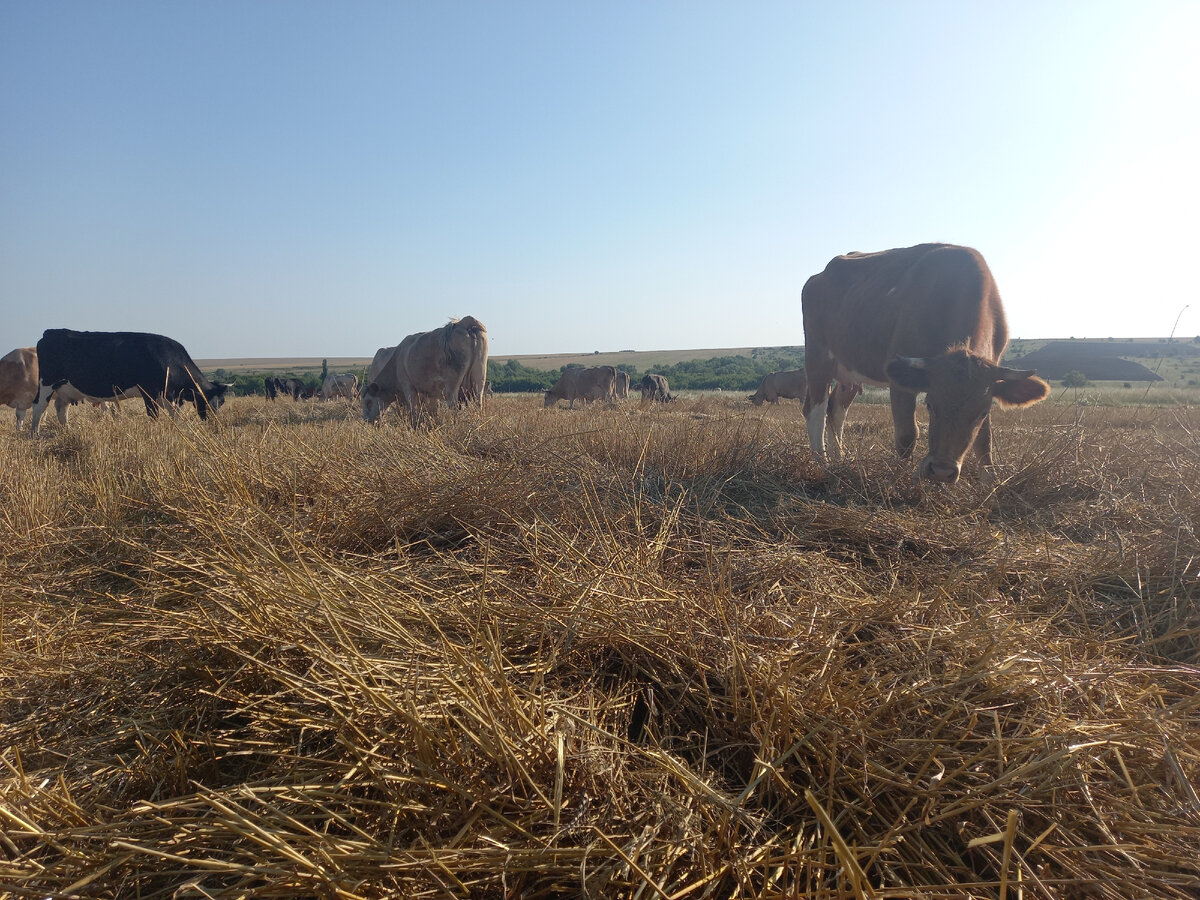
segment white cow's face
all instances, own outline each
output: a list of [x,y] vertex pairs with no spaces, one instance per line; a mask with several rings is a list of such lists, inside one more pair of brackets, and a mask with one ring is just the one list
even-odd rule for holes
[[382,404],[379,395],[377,386],[373,382],[361,394],[361,403],[364,420],[369,423],[374,423],[378,418],[382,410]]

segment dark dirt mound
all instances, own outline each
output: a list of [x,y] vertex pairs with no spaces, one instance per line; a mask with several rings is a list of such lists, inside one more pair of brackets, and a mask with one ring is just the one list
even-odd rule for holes
[[1139,355],[1155,355],[1156,345],[1127,342],[1113,343],[1054,342],[1009,363],[1024,368],[1035,368],[1042,377],[1052,379],[1062,379],[1069,371],[1080,371],[1088,380],[1139,381],[1162,381],[1163,378],[1142,364],[1118,356],[1117,352],[1122,349],[1136,348]]

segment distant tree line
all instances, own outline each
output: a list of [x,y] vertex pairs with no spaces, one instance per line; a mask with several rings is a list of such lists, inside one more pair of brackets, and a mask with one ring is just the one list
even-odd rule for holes
[[[670,366],[641,370],[630,364],[617,364],[616,369],[629,373],[631,385],[636,384],[650,370],[667,377],[673,390],[707,390],[752,391],[757,388],[763,377],[770,372],[803,367],[804,349],[797,347],[777,348],[757,348],[748,356],[729,356],[681,362]],[[555,383],[568,365],[553,370],[531,369],[513,358],[501,363],[489,362],[488,377],[494,391],[506,393],[546,391]]]
[[[621,363],[616,368],[629,374],[631,385],[635,385],[644,375],[652,371],[667,377],[674,390],[705,390],[754,391],[764,376],[771,372],[804,367],[804,353],[801,347],[781,347],[777,348],[756,348],[747,356],[727,356],[701,360],[689,360],[665,367],[657,367],[640,370],[636,366]],[[487,377],[494,391],[504,393],[541,392],[549,389],[569,366],[548,370],[529,368],[513,358],[501,363],[489,362]],[[306,386],[319,388],[323,380],[315,374],[297,376],[293,373],[232,373],[221,368],[205,374],[215,381],[234,384],[233,393],[237,396],[264,393],[263,380],[269,374],[300,377]],[[356,373],[362,381],[365,377],[364,370]]]

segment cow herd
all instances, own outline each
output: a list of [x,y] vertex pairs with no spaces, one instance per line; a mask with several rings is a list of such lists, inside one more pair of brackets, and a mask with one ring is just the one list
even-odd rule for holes
[[263,380],[266,399],[274,400],[278,397],[290,397],[294,400],[309,399],[317,395],[318,388],[306,385],[301,379],[293,377],[289,378],[267,377]]
[[[979,251],[958,245],[932,243],[872,253],[853,252],[836,257],[805,283],[801,297],[805,351],[805,369],[770,373],[749,399],[756,405],[785,398],[802,399],[810,446],[817,461],[839,457],[846,412],[865,384],[889,388],[896,453],[909,459],[918,436],[914,409],[922,393],[929,414],[928,451],[913,477],[947,483],[957,481],[966,452],[973,449],[983,466],[991,466],[990,411],[993,402],[1018,408],[1039,402],[1049,394],[1049,386],[1033,372],[1000,365],[1009,338],[1003,310],[992,274]],[[0,403],[15,407],[18,427],[32,408],[32,434],[52,399],[60,423],[65,424],[70,404],[140,398],[150,416],[193,402],[201,419],[221,406],[231,386],[207,380],[181,344],[166,336],[137,332],[86,332],[49,328],[34,348],[19,348],[0,358]],[[468,315],[431,331],[416,333],[376,352],[361,390],[354,374],[328,374],[318,392],[322,400],[359,397],[364,420],[374,423],[393,402],[406,411],[413,425],[437,418],[441,405],[482,407],[486,386],[488,334],[480,320]],[[544,396],[544,407],[626,398],[631,386],[628,374],[609,366],[567,369]],[[267,398],[312,396],[316,392],[297,379],[268,378],[263,382]],[[645,401],[673,401],[666,377],[648,373],[636,385]]]

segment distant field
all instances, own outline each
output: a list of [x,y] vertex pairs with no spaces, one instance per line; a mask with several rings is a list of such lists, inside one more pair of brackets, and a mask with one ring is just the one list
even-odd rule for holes
[[734,356],[752,356],[755,352],[779,349],[742,347],[672,350],[599,352],[589,353],[569,353],[534,355],[495,356],[489,358],[500,364],[512,358],[531,369],[553,370],[569,364],[590,365],[611,365],[626,364],[635,366],[640,371],[671,366],[682,362]]
[[335,357],[325,358],[298,357],[296,358],[250,358],[204,359],[196,360],[197,365],[204,371],[220,369],[237,374],[256,372],[274,372],[287,371],[302,372],[321,369],[323,360],[326,359],[330,371],[363,369],[371,363],[371,357]]
[[[499,365],[512,358],[532,369],[553,370],[569,364],[594,365],[616,365],[622,363],[633,365],[641,371],[658,367],[664,367],[691,360],[702,360],[726,356],[752,356],[756,351],[776,348],[742,348],[696,349],[639,351],[632,350],[594,353],[569,353],[526,355],[492,355],[490,361]],[[250,358],[197,360],[197,364],[204,370],[221,369],[233,373],[293,371],[298,373],[321,369],[322,357],[297,357],[293,358]],[[370,364],[371,357],[330,357],[327,362],[330,371],[363,369]]]

